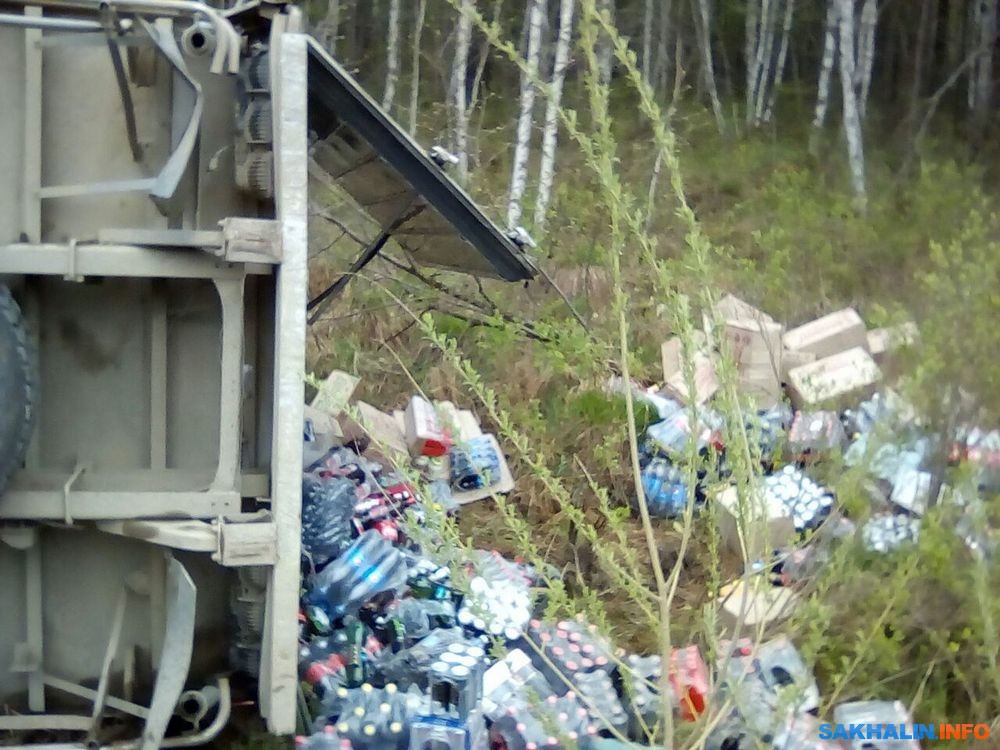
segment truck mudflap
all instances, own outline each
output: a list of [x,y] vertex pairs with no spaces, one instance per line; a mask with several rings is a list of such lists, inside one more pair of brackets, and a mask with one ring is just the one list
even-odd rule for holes
[[[114,743],[114,748],[144,750],[198,745],[212,740],[228,722],[231,706],[228,679],[220,678],[216,686],[202,691],[184,691],[192,659],[197,599],[197,587],[182,563],[170,555],[165,566],[165,614],[159,665],[149,706],[143,706],[109,694],[111,667],[119,647],[128,599],[127,586],[123,584],[115,609],[104,653],[103,664],[96,688],[90,688],[46,672],[40,656],[41,638],[31,617],[32,601],[28,603],[28,640],[17,650],[12,670],[28,674],[34,709],[43,709],[45,688],[66,693],[92,702],[89,714],[54,714],[41,712],[28,714],[0,716],[0,731],[23,732],[46,731],[80,732],[81,742],[46,745],[31,744],[30,747],[94,747],[99,745],[99,730],[106,711],[112,710],[144,721],[142,735],[132,740]],[[28,576],[35,570],[30,558],[39,554],[39,544],[33,529],[23,529],[18,538],[6,537],[5,541],[24,550],[29,559]],[[175,714],[187,720],[192,731],[177,737],[165,738],[168,723]],[[215,713],[211,722],[203,728],[202,723],[214,707]],[[28,590],[35,588],[29,579]]]

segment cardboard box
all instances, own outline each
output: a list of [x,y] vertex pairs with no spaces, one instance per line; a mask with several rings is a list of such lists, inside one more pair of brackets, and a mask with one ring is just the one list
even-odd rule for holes
[[431,457],[437,457],[445,455],[452,445],[452,439],[442,425],[433,405],[419,395],[413,395],[407,405],[404,415],[405,438],[410,451],[413,456],[424,455]]
[[366,439],[371,442],[366,454],[392,466],[404,466],[408,464],[409,454],[404,433],[394,417],[365,402],[359,401],[340,415],[339,422],[345,441],[360,439]]
[[813,353],[819,360],[858,346],[866,350],[868,345],[866,326],[854,308],[847,308],[819,318],[789,331],[783,335],[784,347],[792,351]]
[[[491,441],[499,459],[500,476],[498,481],[490,487],[475,490],[461,491],[452,490],[452,496],[456,503],[463,505],[497,495],[508,494],[514,489],[515,483],[508,464],[494,435],[486,435]],[[445,458],[446,462],[450,460],[450,455]],[[447,471],[450,478],[450,464]]]
[[784,348],[782,355],[782,381],[788,383],[788,375],[791,370],[804,365],[814,362],[816,359],[816,355],[809,352],[797,352]]
[[361,379],[340,370],[333,370],[320,386],[316,395],[310,405],[314,409],[325,412],[334,418],[338,417],[351,402],[354,393]]
[[874,329],[867,333],[867,342],[869,351],[877,364],[882,365],[889,354],[892,350],[915,343],[919,335],[916,323],[908,322],[896,326]]
[[728,548],[737,553],[742,553],[739,531],[742,530],[747,552],[752,559],[769,559],[774,550],[790,546],[796,537],[793,519],[786,505],[771,498],[759,488],[755,488],[745,500],[744,507],[740,508],[740,499],[736,486],[729,486],[717,495],[716,501],[718,525],[721,537]]
[[[734,320],[743,320],[774,325],[774,319],[766,313],[732,294],[726,294],[713,307],[717,319],[721,321]],[[707,335],[711,335],[711,316],[706,313],[703,317],[703,327]]]
[[440,401],[435,403],[435,408],[440,423],[443,429],[450,434],[455,442],[462,442],[483,434],[479,421],[475,414],[469,410],[458,409],[451,401]]
[[809,409],[840,400],[848,396],[855,400],[860,396],[870,395],[881,376],[881,371],[866,350],[860,346],[794,369],[789,372],[789,395],[797,409]]
[[798,597],[791,588],[774,586],[765,576],[756,575],[750,577],[748,581],[738,580],[724,587],[719,598],[719,621],[727,631],[732,631],[742,623],[741,633],[752,632],[755,627],[762,625],[764,629],[785,619],[792,614],[798,602]]
[[698,350],[694,355],[694,394],[689,394],[682,360],[681,340],[675,337],[661,344],[661,358],[664,376],[663,392],[684,404],[690,403],[692,398],[699,404],[703,404],[711,398],[719,388],[713,361],[707,353]]
[[781,338],[783,329],[780,325],[760,320],[727,320],[725,326],[725,335],[737,367],[740,386],[744,393],[754,398],[761,407],[770,407],[779,402],[782,396],[781,387],[782,359],[783,350]]

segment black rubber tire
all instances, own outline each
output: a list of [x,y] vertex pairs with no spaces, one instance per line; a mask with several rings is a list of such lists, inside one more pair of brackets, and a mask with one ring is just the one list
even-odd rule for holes
[[30,440],[35,420],[37,391],[37,358],[30,338],[27,334],[20,309],[6,286],[0,283],[0,495],[2,495],[10,477],[21,465]]

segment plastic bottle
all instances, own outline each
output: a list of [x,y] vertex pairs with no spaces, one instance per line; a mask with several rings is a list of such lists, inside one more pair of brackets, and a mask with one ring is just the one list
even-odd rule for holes
[[369,600],[378,594],[396,589],[405,583],[407,572],[405,561],[399,550],[375,531],[367,531],[354,542],[339,558],[332,562],[313,578],[308,598],[310,602],[325,606],[333,619],[338,620],[347,615],[355,613]]
[[322,478],[315,476],[307,476],[303,478],[302,493],[302,542],[304,551],[311,557],[314,565],[322,566],[337,556],[350,545],[353,534],[351,523],[357,498],[355,482],[343,477]]

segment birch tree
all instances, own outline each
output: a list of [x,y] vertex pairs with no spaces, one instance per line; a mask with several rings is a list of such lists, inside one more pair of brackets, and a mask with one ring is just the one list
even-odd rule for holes
[[389,110],[394,100],[399,71],[399,41],[400,19],[400,0],[389,0],[389,11],[387,41],[386,76],[381,105],[384,109]]
[[[783,78],[790,40],[791,27],[796,0],[750,0],[747,13],[745,50],[746,60],[746,121],[748,126],[755,127],[771,119],[775,99]],[[780,38],[776,49],[775,41],[778,36],[778,23],[781,17]]]
[[839,67],[843,104],[843,121],[847,144],[849,166],[857,207],[863,211],[867,205],[867,200],[862,133],[855,88],[855,54],[854,17],[853,0],[836,0],[839,16]]
[[722,134],[726,132],[725,122],[715,76],[711,42],[711,15],[709,7],[709,0],[691,0],[696,3],[695,11],[699,45],[702,56],[703,66],[703,80],[709,96],[718,131]]
[[865,119],[872,75],[874,60],[875,36],[878,10],[876,0],[864,0],[858,25],[859,30],[857,44],[855,79],[859,116],[862,121]]
[[534,81],[538,73],[542,31],[545,14],[545,0],[529,0],[527,17],[528,37],[526,56],[527,72],[522,72],[520,87],[520,102],[508,206],[507,223],[512,230],[519,225],[522,214],[522,199],[526,188],[528,162],[529,158],[532,132],[535,88]]
[[786,0],[785,10],[782,28],[781,38],[774,78],[770,88],[767,105],[763,113],[763,122],[771,122],[776,97],[783,81],[795,6],[795,0]]
[[558,132],[559,112],[566,71],[569,62],[573,28],[574,0],[560,0],[559,24],[552,78],[545,114],[538,192],[535,209],[534,226],[536,231],[541,233],[544,229],[553,180]]
[[332,55],[335,55],[338,35],[341,11],[340,0],[328,0],[327,11],[324,17],[317,26],[316,32],[316,36],[321,45]]
[[409,132],[412,137],[416,134],[419,105],[420,76],[421,39],[425,21],[427,0],[418,0],[413,35],[411,69],[411,80],[409,110]]
[[459,17],[457,23],[455,49],[450,85],[452,102],[452,114],[454,123],[452,144],[455,154],[458,158],[458,175],[463,182],[467,177],[469,164],[468,153],[468,131],[469,111],[467,99],[468,58],[472,32],[472,12],[474,8],[474,0],[462,0]]
[[752,106],[748,114],[748,124],[755,126],[759,125],[763,116],[763,112],[771,66],[771,59],[776,22],[778,0],[761,0],[759,19],[759,28],[757,29],[754,59],[754,69],[752,91]]
[[744,52],[746,75],[745,90],[746,100],[745,104],[747,122],[749,123],[755,100],[755,84],[757,73],[756,53],[759,42],[760,0],[747,0],[747,6],[745,24],[745,45]]
[[837,47],[838,11],[837,0],[828,0],[826,19],[824,27],[824,45],[817,89],[817,98],[810,140],[810,151],[815,154],[819,143],[819,136],[824,124],[829,105],[830,85]]

